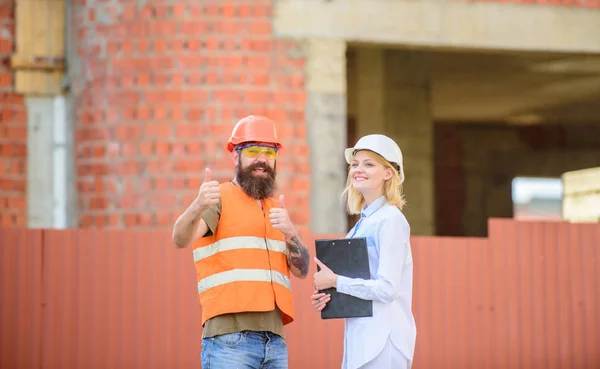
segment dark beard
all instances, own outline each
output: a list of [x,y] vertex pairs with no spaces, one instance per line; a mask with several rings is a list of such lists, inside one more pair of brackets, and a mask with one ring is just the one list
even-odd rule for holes
[[[276,169],[270,167],[265,163],[261,162],[255,163],[247,167],[242,169],[241,161],[237,163],[236,174],[237,181],[241,188],[252,198],[258,200],[262,200],[273,196],[275,188],[275,183]],[[256,176],[252,173],[256,168],[261,168],[265,170],[265,176]]]

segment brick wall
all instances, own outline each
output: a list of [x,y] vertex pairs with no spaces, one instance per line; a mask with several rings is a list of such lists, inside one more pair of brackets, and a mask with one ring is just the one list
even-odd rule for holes
[[279,184],[286,196],[286,203],[294,220],[301,225],[308,225],[309,183],[310,174],[304,112],[305,104],[305,44],[274,39],[271,21],[273,9],[272,2],[263,0],[211,1],[194,2],[169,0],[143,2],[128,0],[95,2],[76,0],[73,11],[77,58],[73,62],[76,111],[76,165],[80,227],[170,227],[175,219],[193,199],[203,179],[204,167],[209,166],[217,180],[230,180],[234,169],[230,156],[224,147],[232,128],[239,118],[251,114],[265,114],[278,122],[286,145],[278,163]]
[[10,1],[2,0],[0,4],[0,57],[2,61],[0,68],[0,226],[25,226],[27,222],[26,217],[26,155],[27,133],[26,110],[23,96],[14,93],[14,74],[10,68],[10,57],[14,50],[15,19],[14,14],[15,7],[14,0]]

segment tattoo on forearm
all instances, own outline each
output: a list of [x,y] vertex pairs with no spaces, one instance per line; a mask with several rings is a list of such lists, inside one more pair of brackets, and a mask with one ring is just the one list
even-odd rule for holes
[[297,236],[293,236],[291,239],[287,240],[287,245],[289,252],[288,258],[288,262],[300,272],[302,276],[306,276],[308,274],[309,264],[309,255],[308,251],[306,247],[300,240]]

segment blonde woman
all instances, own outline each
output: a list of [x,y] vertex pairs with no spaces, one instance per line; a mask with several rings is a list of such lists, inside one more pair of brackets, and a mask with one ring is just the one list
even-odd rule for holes
[[409,239],[410,227],[401,210],[405,204],[401,186],[404,180],[404,174],[401,150],[393,140],[384,135],[372,134],[361,138],[354,147],[345,150],[345,158],[350,166],[344,196],[347,202],[347,209],[350,214],[360,214],[360,218],[346,237],[366,237],[370,269],[370,279],[366,280],[337,275],[317,259],[314,260],[322,269],[314,275],[315,291],[311,297],[312,305],[320,312],[331,299],[331,295],[319,292],[328,288],[336,288],[338,292],[373,301],[373,317],[346,318],[342,369],[402,369],[411,367],[416,339],[416,328],[412,310],[412,256]]

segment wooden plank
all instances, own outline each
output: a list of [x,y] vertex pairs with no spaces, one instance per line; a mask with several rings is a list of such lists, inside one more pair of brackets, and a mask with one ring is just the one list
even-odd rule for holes
[[65,0],[16,0],[16,8],[15,12],[16,22],[16,50],[11,59],[11,63],[16,72],[15,81],[15,88],[18,93],[29,95],[51,95],[60,94],[62,85],[65,66],[64,60],[65,56]]
[[16,54],[26,57],[36,55],[50,57],[54,56],[59,57],[63,57],[65,53],[65,0],[16,0]]
[[61,87],[64,73],[59,71],[52,72],[25,70],[19,71],[17,70],[15,74],[15,88],[18,93],[29,95],[55,95],[63,93]]
[[55,71],[59,70],[64,72],[65,66],[65,58],[55,56],[51,57],[41,56],[28,56],[13,54],[11,58],[11,68],[16,70],[29,69],[38,70]]
[[600,191],[597,192],[593,193],[583,194],[579,196],[565,196],[563,200],[563,218],[572,222],[600,222]]
[[565,196],[589,192],[600,192],[600,167],[586,169],[567,172],[562,175],[563,185],[563,191]]

